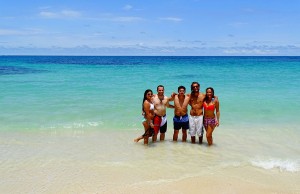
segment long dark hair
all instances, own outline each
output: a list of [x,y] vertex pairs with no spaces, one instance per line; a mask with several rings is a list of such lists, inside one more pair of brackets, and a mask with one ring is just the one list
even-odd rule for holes
[[150,89],[146,89],[148,90],[145,90],[142,104],[142,110],[144,113],[144,108],[143,103],[144,105],[145,100],[147,100],[147,93],[150,92],[153,94],[152,90]]
[[212,98],[214,98],[214,89],[212,87],[208,87],[207,89],[206,87],[206,95],[204,100],[207,101],[208,97],[207,94],[207,90],[209,90],[209,88],[212,92]]

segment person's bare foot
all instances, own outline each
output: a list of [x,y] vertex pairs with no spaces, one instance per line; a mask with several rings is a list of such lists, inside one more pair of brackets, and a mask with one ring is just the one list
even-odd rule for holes
[[134,143],[135,141],[136,143],[140,141],[139,140],[142,138],[138,138],[134,139]]

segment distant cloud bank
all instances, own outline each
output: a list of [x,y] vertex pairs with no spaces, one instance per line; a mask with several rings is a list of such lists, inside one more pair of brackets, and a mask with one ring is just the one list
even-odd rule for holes
[[143,45],[131,45],[133,46],[107,47],[102,47],[92,48],[88,46],[81,46],[69,48],[57,47],[44,48],[32,47],[6,47],[0,46],[0,55],[88,55],[111,56],[299,56],[300,51],[300,47],[294,46],[282,46],[266,47],[262,46],[252,47],[189,47],[164,47],[160,46],[154,47],[147,47]]

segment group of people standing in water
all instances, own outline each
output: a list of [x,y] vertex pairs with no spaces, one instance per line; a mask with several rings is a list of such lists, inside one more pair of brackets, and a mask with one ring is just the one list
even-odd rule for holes
[[[150,136],[152,138],[152,142],[156,142],[158,133],[160,133],[160,141],[164,141],[167,128],[166,108],[174,108],[173,124],[174,128],[173,141],[177,141],[179,132],[182,129],[182,141],[187,142],[187,131],[189,131],[192,143],[196,143],[196,136],[199,136],[199,143],[202,144],[204,132],[203,127],[205,128],[207,141],[208,145],[212,145],[213,141],[212,134],[216,126],[219,126],[220,117],[219,102],[218,97],[214,95],[214,89],[210,87],[206,89],[206,94],[200,93],[200,84],[194,81],[191,85],[191,94],[185,94],[186,90],[184,86],[178,86],[178,93],[173,93],[170,98],[164,95],[164,86],[162,85],[157,86],[157,94],[153,94],[152,90],[148,89],[144,92],[142,107],[142,113],[144,117],[143,124],[145,132],[146,133],[133,140],[137,142],[144,138],[144,144],[148,144]],[[188,116],[188,105],[192,107]],[[174,105],[170,104],[169,101],[174,101]]]

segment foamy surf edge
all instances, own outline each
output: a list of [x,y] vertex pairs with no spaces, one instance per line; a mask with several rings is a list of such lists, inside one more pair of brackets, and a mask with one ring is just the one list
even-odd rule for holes
[[300,170],[300,166],[299,161],[288,159],[285,160],[281,159],[272,158],[270,159],[255,159],[251,161],[251,165],[268,170],[273,169],[278,169],[282,172],[299,172]]

